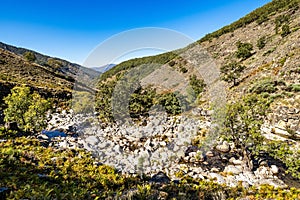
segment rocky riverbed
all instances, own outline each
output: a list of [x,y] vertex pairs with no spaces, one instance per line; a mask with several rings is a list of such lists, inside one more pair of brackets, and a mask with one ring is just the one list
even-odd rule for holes
[[236,155],[234,145],[221,140],[215,140],[209,148],[203,149],[193,146],[191,142],[193,138],[209,129],[211,125],[209,113],[203,113],[199,112],[203,120],[195,118],[184,116],[169,117],[165,115],[150,116],[148,120],[134,125],[123,124],[103,127],[97,122],[93,116],[75,115],[71,112],[62,111],[64,112],[52,114],[47,130],[51,131],[55,130],[66,135],[53,135],[41,134],[37,137],[47,146],[53,146],[57,148],[83,148],[91,152],[96,158],[98,164],[106,164],[114,167],[121,172],[125,174],[145,174],[152,176],[163,173],[167,179],[175,181],[179,180],[182,176],[189,176],[195,178],[210,180],[233,187],[241,183],[245,187],[256,185],[269,184],[274,186],[284,188],[288,186],[282,179],[283,168],[268,160],[258,160],[254,170],[250,170],[244,160]]

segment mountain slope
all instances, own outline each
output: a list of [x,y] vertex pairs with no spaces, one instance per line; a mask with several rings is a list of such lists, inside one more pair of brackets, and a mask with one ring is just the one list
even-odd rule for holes
[[[89,86],[90,82],[99,76],[99,72],[69,62],[61,59],[49,57],[27,49],[19,48],[2,43],[0,43],[0,79],[1,99],[8,94],[11,88],[16,85],[25,84],[47,97],[57,98],[63,100],[70,99],[75,81],[79,89],[85,91],[91,91],[94,89]],[[24,55],[27,51],[33,53],[36,59],[30,61],[26,59]]]
[[37,52],[28,49],[16,47],[0,42],[0,48],[8,51],[20,56],[23,56],[26,52],[30,52],[34,54],[36,58],[35,63],[39,64],[39,65],[47,67],[51,70],[61,73],[67,76],[70,76],[74,78],[77,76],[86,76],[86,79],[92,79],[98,76],[100,74],[95,72],[95,70],[88,68],[86,68],[77,64],[68,62],[68,61],[58,58],[53,58],[49,56],[41,54]]
[[[136,82],[140,81],[139,76],[143,79],[140,84],[145,90],[140,89],[133,91],[131,96],[122,96],[130,99],[129,108],[134,105],[143,111],[142,115],[148,112],[155,101],[166,109],[172,108],[168,114],[182,114],[178,111],[178,101],[171,97],[181,87],[182,83],[190,83],[195,82],[190,76],[196,75],[199,79],[198,83],[201,83],[201,78],[205,80],[206,86],[192,106],[197,107],[200,111],[215,110],[218,105],[224,103],[210,101],[216,96],[223,96],[227,106],[235,106],[243,104],[244,100],[252,106],[247,105],[247,112],[238,107],[235,113],[228,116],[223,115],[216,112],[214,117],[222,122],[225,119],[237,117],[231,123],[232,127],[227,127],[219,131],[226,140],[232,135],[242,142],[246,150],[242,153],[236,153],[244,159],[249,149],[256,149],[252,146],[264,146],[260,152],[251,152],[253,163],[257,161],[253,154],[264,157],[261,152],[272,157],[275,163],[283,163],[285,172],[292,174],[295,180],[287,180],[288,184],[299,186],[300,173],[299,169],[300,123],[299,111],[300,103],[300,0],[275,0],[270,3],[256,10],[232,24],[227,26],[184,48],[179,50],[155,56],[135,59],[124,62],[105,72],[99,85],[100,94],[98,99],[99,111],[102,116],[114,117],[112,111],[111,103],[116,102],[114,98],[119,85],[124,85],[130,77]],[[247,121],[251,117],[249,113],[255,110],[255,106],[261,104],[267,107],[267,114],[255,114],[251,122]],[[253,140],[247,141],[252,134],[252,130],[258,123],[256,136],[262,140],[254,144]],[[159,64],[157,73],[149,73],[144,66],[153,66]],[[218,82],[224,85],[214,92],[210,90]],[[152,99],[153,90],[163,96],[163,102],[160,97]],[[174,72],[178,72],[183,79],[175,80]],[[198,144],[203,142],[202,129],[199,134]],[[246,120],[245,124],[241,125],[241,115]],[[159,84],[167,87],[162,91]],[[152,90],[147,90],[148,85],[152,86]],[[255,97],[255,99],[245,99],[245,97]],[[203,120],[201,113],[197,118]],[[183,114],[190,115],[194,112],[189,112]],[[188,94],[182,94],[188,99]],[[144,107],[147,102],[150,106]],[[231,126],[229,122],[224,125]],[[177,99],[182,98],[177,94]],[[257,99],[262,98],[265,102]],[[204,119],[210,122],[211,119]]]

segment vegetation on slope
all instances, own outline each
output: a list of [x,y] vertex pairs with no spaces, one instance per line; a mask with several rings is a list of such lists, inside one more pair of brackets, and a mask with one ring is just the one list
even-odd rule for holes
[[[121,175],[113,168],[100,164],[88,153],[80,149],[64,150],[45,146],[33,137],[17,137],[24,134],[24,131],[16,132],[0,127],[0,198],[15,199],[101,199],[108,198],[157,199],[162,195],[169,199],[211,199],[221,197],[236,199],[246,197],[250,199],[300,199],[300,190],[293,188],[287,190],[263,185],[258,188],[252,187],[246,190],[241,186],[234,188],[230,188],[212,183],[186,177],[178,183],[162,184],[153,184],[148,182],[149,177],[138,178],[138,177]],[[262,72],[264,78],[258,77],[249,84],[244,81],[248,76],[249,65],[245,65],[245,69],[234,72],[237,77],[228,82],[237,82],[249,86],[245,93],[254,93],[237,99],[239,85],[235,84],[230,90],[236,101],[229,104],[226,111],[224,138],[235,143],[241,149],[237,153],[241,156],[247,156],[249,160],[263,152],[283,162],[287,168],[287,173],[291,173],[296,178],[300,179],[300,151],[296,150],[289,144],[265,140],[261,135],[259,131],[270,103],[281,98],[292,97],[300,91],[300,85],[296,82],[284,81],[280,74],[299,74],[299,66],[293,66],[293,72],[290,68],[279,71],[288,58],[288,54],[284,59],[260,66],[255,69],[255,73]],[[124,71],[146,62],[166,64],[176,55],[163,54],[156,57],[157,60],[153,61],[153,57],[132,60],[124,63],[111,71],[107,72],[99,86],[97,106],[101,116],[108,119],[112,118],[111,107],[111,98],[116,84]],[[130,97],[130,103],[129,108],[131,117],[136,118],[147,113],[151,107],[157,103],[163,104],[170,114],[180,113],[181,107],[178,103],[179,97],[172,93],[157,94],[154,88],[138,88]],[[244,26],[256,19],[259,24],[265,22],[276,11],[281,11],[287,8],[296,9],[299,1],[293,0],[276,0],[255,11],[235,23],[207,36],[199,41],[205,41]],[[292,28],[286,26],[285,17],[279,17],[275,21],[282,38],[288,38]],[[9,70],[1,69],[0,77],[8,84],[14,81],[24,81],[22,74],[8,76]],[[194,90],[201,94],[204,88],[203,81],[191,76],[190,83]],[[252,59],[252,54],[245,57],[241,56],[242,61],[235,61],[237,53],[233,52],[232,60],[225,60],[229,63],[234,62],[242,66]],[[269,40],[263,37],[257,44],[259,50],[264,49]],[[48,64],[60,68],[60,64],[54,60],[50,60]],[[58,79],[54,78],[52,87],[67,87],[57,84]],[[23,65],[25,68],[38,65],[32,64],[33,60]],[[27,129],[33,133],[34,127],[31,123]],[[7,64],[7,60],[0,58],[0,64]],[[38,85],[40,80],[36,81],[32,80],[32,85]],[[223,70],[223,75],[228,75],[229,70]],[[40,68],[31,68],[33,73]],[[88,96],[88,93],[82,93],[83,96]],[[29,94],[24,98],[31,98]]]
[[208,34],[204,37],[199,40],[198,42],[200,43],[206,41],[208,41],[214,38],[218,38],[224,34],[232,32],[237,29],[245,26],[255,21],[259,24],[268,21],[270,15],[272,15],[276,13],[277,12],[281,12],[288,9],[292,9],[297,10],[299,7],[300,0],[273,0],[273,1],[267,4],[260,8],[259,8],[248,14],[244,17],[235,22],[220,29],[212,33]]
[[[300,198],[300,190],[293,188],[287,190],[265,185],[258,187],[260,188],[252,187],[245,189],[241,186],[231,188],[211,182],[185,177],[178,183],[173,182],[169,184],[158,184],[149,182],[150,177],[145,176],[141,177],[127,176],[121,174],[111,167],[98,163],[92,155],[80,149],[59,149],[44,145],[34,137],[24,137],[21,132],[7,130],[3,127],[0,127],[0,195],[1,199],[104,199],[108,198],[127,199],[157,199],[161,198],[170,199],[174,198],[179,199],[213,199],[218,198],[235,199],[244,197],[260,199],[272,198],[277,199],[295,199]],[[238,136],[236,142],[241,137],[246,137],[244,145],[250,142],[247,137],[251,137],[256,134],[258,126],[252,127],[248,125],[256,123],[257,119],[248,117],[253,117],[261,111],[258,107],[252,115],[246,116],[252,105],[266,105],[254,96],[250,97],[244,98],[244,103],[232,107],[234,112],[237,112],[242,119],[241,124],[236,115],[228,113],[228,123],[234,117],[234,123],[243,128],[243,136],[235,131],[240,131],[237,127],[233,127],[233,136]],[[295,159],[296,163],[289,161],[290,169],[294,174],[297,170],[299,160]],[[277,156],[281,156],[283,152],[287,155],[285,151],[280,151],[283,147],[272,150],[278,152]],[[255,139],[251,141],[259,141]]]

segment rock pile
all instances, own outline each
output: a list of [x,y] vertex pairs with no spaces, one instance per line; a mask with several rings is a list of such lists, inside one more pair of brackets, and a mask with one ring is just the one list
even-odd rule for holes
[[182,116],[168,117],[164,115],[150,116],[147,122],[139,125],[133,125],[125,124],[102,127],[90,116],[77,115],[73,116],[72,113],[63,112],[60,114],[53,114],[48,126],[48,130],[59,130],[66,133],[65,137],[60,136],[51,138],[42,133],[39,137],[43,140],[49,142],[46,144],[60,148],[84,148],[92,153],[98,160],[101,163],[113,166],[122,173],[131,174],[147,174],[153,177],[154,182],[162,176],[164,180],[177,180],[184,176],[189,176],[194,178],[211,180],[231,186],[235,186],[241,183],[246,187],[253,185],[268,184],[278,187],[287,187],[277,176],[279,172],[278,168],[274,165],[271,166],[265,165],[260,166],[254,171],[249,170],[245,161],[235,155],[234,145],[223,141],[217,143],[209,149],[201,149],[191,145],[191,140],[203,129],[209,129],[212,124],[208,121],[203,121]]

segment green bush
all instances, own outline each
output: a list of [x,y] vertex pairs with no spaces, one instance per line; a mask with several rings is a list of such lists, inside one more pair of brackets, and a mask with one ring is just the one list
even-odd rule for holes
[[158,101],[161,106],[163,106],[168,114],[176,115],[179,114],[188,109],[188,104],[184,97],[178,93],[165,93],[167,94],[163,94],[158,97]]
[[300,92],[300,84],[293,84],[288,87],[288,91],[299,92]]
[[259,49],[263,49],[265,47],[266,43],[266,37],[264,36],[260,38],[259,38],[257,42],[257,46]]
[[269,19],[268,14],[266,13],[262,15],[257,19],[256,23],[257,22],[259,25],[262,24],[264,22],[268,21]]
[[274,48],[267,50],[269,51],[264,52],[263,56],[266,56],[272,53],[276,50],[276,47],[272,47]]
[[28,51],[23,54],[25,55],[23,55],[26,60],[30,62],[34,62],[36,59],[36,57],[34,53],[29,51]]
[[54,69],[58,69],[62,67],[63,65],[64,64],[60,61],[53,58],[49,58],[47,61],[47,65],[48,65],[54,68]]
[[248,58],[252,56],[253,45],[249,43],[243,43],[239,41],[236,45],[238,49],[237,50],[236,54],[237,58],[247,59]]
[[95,104],[96,102],[95,108],[96,110],[99,114],[99,118],[104,122],[111,122],[113,121],[112,106],[112,94],[113,96],[114,89],[117,84],[117,80],[110,80],[112,81],[100,82],[98,85],[97,90]]
[[[251,160],[250,156],[258,154],[262,147],[264,137],[261,135],[260,130],[270,104],[269,100],[259,95],[255,94],[251,94],[243,97],[242,99],[238,100],[234,103],[228,104],[226,108],[225,127],[222,134],[228,139],[234,142],[236,148],[240,156],[247,156],[243,159]],[[247,151],[247,146],[249,143],[253,144]],[[252,167],[250,161],[248,164],[250,168]]]
[[241,75],[242,72],[245,68],[245,66],[243,66],[236,62],[232,62],[224,66],[222,66],[220,70],[222,74],[221,79],[229,83],[233,82],[233,85],[236,86],[238,82],[237,80],[238,80]]
[[291,173],[292,176],[298,179],[300,179],[300,151],[298,150],[299,151],[290,148],[288,144],[282,142],[278,142],[274,141],[272,142],[270,142],[266,147],[268,148],[266,149],[270,154],[271,156],[282,161],[287,167],[287,172]]
[[213,38],[217,38],[224,34],[232,32],[251,23],[255,21],[257,21],[257,23],[261,23],[268,19],[268,16],[272,15],[272,14],[278,12],[276,13],[289,9],[298,9],[299,5],[299,0],[274,0],[264,6],[257,9],[243,17],[237,21],[218,30],[212,33],[208,34],[198,41],[199,43],[211,40]]
[[189,72],[188,71],[185,67],[180,67],[180,72],[185,73]]
[[267,78],[262,80],[261,80],[255,83],[249,90],[249,92],[258,94],[265,93],[273,93],[277,91],[278,90],[277,86],[280,85],[285,85],[285,83],[281,81],[276,81],[269,78]]
[[36,92],[32,93],[30,92],[30,88],[25,86],[16,86],[11,90],[11,94],[4,98],[5,103],[7,104],[7,108],[4,111],[5,116],[4,120],[7,122],[17,122],[20,129],[26,131],[39,131],[46,127],[46,123],[45,119],[46,117],[46,112],[50,109],[51,105],[49,101],[44,99],[38,94]]
[[291,33],[290,28],[288,24],[286,24],[282,26],[282,30],[281,35],[283,37],[285,37]]
[[196,96],[197,96],[204,91],[204,89],[206,85],[207,84],[205,84],[203,79],[198,79],[196,75],[191,75],[189,78],[189,83],[193,90]]
[[75,113],[84,113],[89,114],[87,113],[92,113],[94,112],[94,108],[95,100],[93,94],[88,92],[81,91],[77,91],[72,94],[72,109],[73,109]]
[[278,34],[279,30],[279,29],[283,24],[287,24],[289,21],[289,19],[290,17],[286,15],[281,15],[277,17],[276,17],[275,21],[276,27],[275,26],[276,34]]
[[151,107],[155,104],[156,94],[156,90],[149,87],[144,89],[141,87],[139,87],[132,95],[131,93],[129,104],[129,108],[130,116],[134,118],[138,118],[141,116],[146,116],[148,113]]

